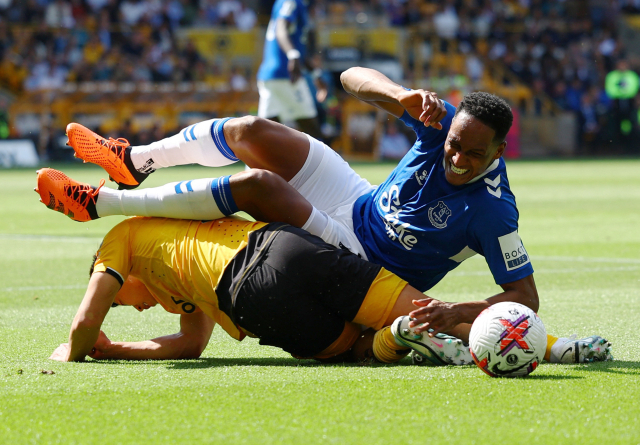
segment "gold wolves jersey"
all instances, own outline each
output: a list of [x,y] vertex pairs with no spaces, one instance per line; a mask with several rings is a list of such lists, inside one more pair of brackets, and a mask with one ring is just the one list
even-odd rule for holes
[[137,217],[128,219],[115,226],[106,236],[99,251],[93,272],[108,272],[123,284],[130,273],[142,281],[167,312],[182,314],[194,312],[199,308],[223,328],[230,335],[239,341],[244,336],[226,314],[219,310],[217,297],[214,290],[227,264],[241,250],[246,247],[248,234],[262,227],[265,223],[228,218],[205,222],[170,219]]

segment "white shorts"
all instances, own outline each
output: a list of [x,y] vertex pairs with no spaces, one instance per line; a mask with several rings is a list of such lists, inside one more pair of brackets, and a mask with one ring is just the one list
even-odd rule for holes
[[367,259],[365,252],[354,232],[352,212],[355,201],[361,196],[368,193],[375,188],[365,179],[361,177],[333,150],[323,143],[307,135],[310,142],[310,149],[308,157],[302,169],[288,182],[299,192],[318,210],[326,213],[329,217],[329,225],[321,237],[327,242],[339,247],[343,246]]
[[293,85],[289,79],[273,79],[262,81],[258,81],[259,101],[258,116],[267,119],[278,117],[281,122],[292,121],[302,119],[315,118],[317,115],[317,109],[310,89],[305,78],[301,76]]

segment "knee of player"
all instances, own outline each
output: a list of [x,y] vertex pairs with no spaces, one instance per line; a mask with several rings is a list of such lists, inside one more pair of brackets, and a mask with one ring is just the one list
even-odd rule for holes
[[249,176],[247,180],[251,188],[257,196],[261,196],[265,197],[272,196],[282,190],[289,185],[282,177],[270,171],[262,169],[253,169],[248,172]]
[[278,198],[280,192],[284,190],[288,185],[286,181],[278,175],[267,170],[259,169],[251,169],[232,176],[231,181],[231,188],[234,199],[239,206],[243,203],[246,204],[263,204],[271,199]]
[[234,142],[239,142],[237,143],[245,142],[260,133],[261,128],[266,124],[267,120],[256,116],[252,116],[248,115],[243,117],[235,118],[229,121],[225,126],[228,125],[231,127],[228,135],[225,133],[226,138],[232,138]]

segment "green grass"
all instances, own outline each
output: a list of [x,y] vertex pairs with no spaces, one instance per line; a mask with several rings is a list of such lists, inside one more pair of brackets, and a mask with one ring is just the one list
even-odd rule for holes
[[[540,314],[550,334],[604,335],[614,343],[615,362],[572,366],[544,365],[525,379],[490,379],[474,366],[439,368],[413,367],[407,359],[395,366],[318,365],[311,361],[299,361],[272,347],[260,347],[255,340],[234,341],[217,328],[201,360],[185,361],[57,363],[46,359],[58,344],[66,341],[71,321],[87,284],[89,261],[104,233],[120,219],[114,217],[80,225],[44,208],[34,193],[34,171],[0,169],[0,443],[257,443],[452,444],[525,443],[566,444],[583,443],[640,444],[640,335],[637,326],[640,308],[640,160],[601,161],[510,162],[509,171],[521,214],[519,230],[533,261],[542,304]],[[130,308],[119,308],[108,315],[103,329],[114,340],[141,340],[178,331],[178,318],[157,308],[141,314]],[[499,291],[482,259],[471,258],[428,293],[449,301],[485,298]],[[213,170],[193,167],[162,170],[150,178],[148,185],[238,172],[239,167]],[[88,165],[65,165],[60,167],[74,178],[95,183],[104,173]],[[375,183],[384,179],[392,165],[356,165],[357,171]]]

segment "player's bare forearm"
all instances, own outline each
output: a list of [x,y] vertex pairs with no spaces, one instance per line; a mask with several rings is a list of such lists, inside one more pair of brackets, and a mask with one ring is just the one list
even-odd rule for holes
[[181,329],[179,333],[160,337],[145,341],[135,342],[111,342],[102,332],[90,356],[95,359],[146,360],[191,359],[199,358],[209,341],[215,322],[200,311],[192,314],[182,314],[180,321]]
[[514,301],[525,305],[536,311],[538,310],[539,302],[533,274],[520,280],[502,285],[504,291],[485,300],[455,303],[451,303],[429,298],[413,301],[419,308],[408,314],[415,320],[410,323],[410,327],[417,327],[416,332],[424,332],[432,329],[431,335],[441,332],[449,332],[460,324],[471,324],[483,310],[492,305],[504,301]]
[[353,67],[343,72],[340,77],[341,82],[345,91],[360,100],[371,103],[398,117],[402,116],[404,109],[397,98],[406,90],[381,73],[372,69],[360,67]]
[[108,312],[116,294],[120,288],[120,282],[108,273],[98,272],[93,274],[90,280],[89,285],[82,302],[74,318],[69,336],[68,351],[67,357],[54,356],[50,357],[55,360],[66,361],[82,361],[91,351],[98,338],[103,320]]
[[296,49],[290,38],[288,30],[288,24],[286,20],[282,18],[278,18],[276,22],[275,34],[276,40],[280,48],[285,54],[291,50]]
[[375,70],[359,67],[349,69],[341,74],[341,81],[345,90],[350,94],[359,99],[365,101],[382,109],[397,117],[403,116],[405,110],[413,118],[420,121],[426,126],[431,126],[439,130],[443,128],[440,122],[448,113],[443,101],[438,98],[436,93],[420,89],[408,90],[392,81],[381,73]]
[[300,77],[302,73],[302,68],[303,64],[301,60],[301,53],[297,50],[290,37],[288,29],[289,24],[285,19],[281,18],[276,21],[276,27],[275,31],[276,39],[281,50],[287,55],[289,76],[292,83],[295,83]]
[[89,354],[93,358],[99,360],[157,360],[180,359],[191,359],[198,358],[202,351],[194,348],[189,344],[188,338],[178,333],[146,341],[134,342],[113,342],[100,348]]

